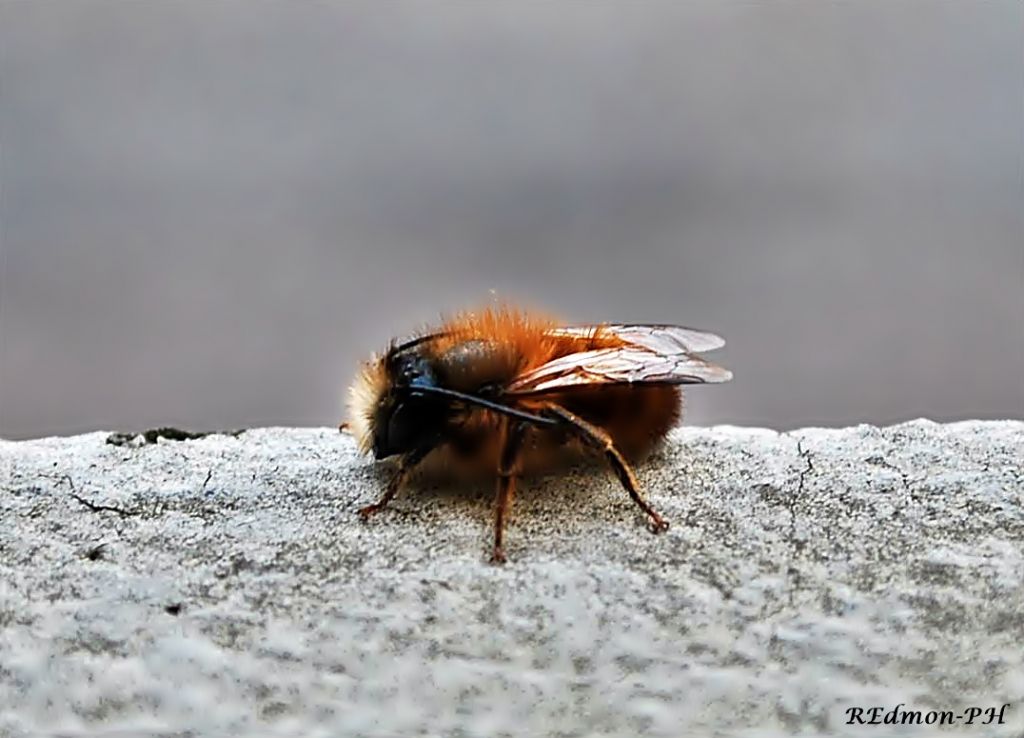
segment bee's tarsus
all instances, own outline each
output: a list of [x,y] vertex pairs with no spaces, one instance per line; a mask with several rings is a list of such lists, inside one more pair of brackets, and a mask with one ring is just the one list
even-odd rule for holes
[[373,516],[384,510],[397,493],[397,485],[389,485],[387,490],[377,502],[360,508],[357,513],[364,523],[368,521]]
[[656,514],[655,517],[653,517],[649,520],[648,527],[651,533],[656,535],[665,532],[669,529],[670,525],[668,521]]
[[357,513],[365,524],[371,517],[382,510],[387,505],[385,504],[377,503],[365,506],[359,509]]
[[382,496],[374,503],[358,509],[358,514],[364,522],[384,509],[398,493],[414,468],[422,460],[424,453],[416,452],[403,457],[399,464],[399,467]]

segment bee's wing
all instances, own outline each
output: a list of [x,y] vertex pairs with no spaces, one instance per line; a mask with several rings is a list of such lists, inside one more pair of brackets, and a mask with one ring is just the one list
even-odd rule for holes
[[725,346],[725,341],[719,336],[712,333],[682,326],[651,324],[603,324],[584,326],[572,326],[553,328],[548,331],[549,335],[573,337],[587,339],[599,332],[614,335],[627,342],[661,355],[669,356],[684,353],[709,351]]
[[506,387],[506,394],[525,395],[563,391],[582,386],[635,384],[688,384],[725,382],[732,378],[731,372],[694,355],[678,350],[671,354],[657,353],[637,345],[600,349],[578,352],[555,359],[518,377]]

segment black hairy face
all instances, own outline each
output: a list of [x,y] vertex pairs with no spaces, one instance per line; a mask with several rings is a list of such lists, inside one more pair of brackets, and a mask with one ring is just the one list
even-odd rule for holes
[[448,402],[444,399],[417,391],[417,387],[437,387],[437,380],[429,361],[415,352],[409,351],[387,356],[387,367],[390,389],[378,407],[374,425],[375,429],[373,447],[375,458],[382,459],[392,455],[426,450],[437,444],[448,415]]

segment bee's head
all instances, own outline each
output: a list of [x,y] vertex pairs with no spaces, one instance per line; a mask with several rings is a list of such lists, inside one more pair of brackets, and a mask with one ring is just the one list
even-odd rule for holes
[[447,404],[443,399],[417,392],[417,387],[437,387],[436,377],[429,361],[416,350],[403,350],[399,347],[390,349],[384,356],[374,358],[363,367],[350,391],[350,410],[352,430],[362,450],[366,452],[372,451],[377,460],[435,445],[447,415]]

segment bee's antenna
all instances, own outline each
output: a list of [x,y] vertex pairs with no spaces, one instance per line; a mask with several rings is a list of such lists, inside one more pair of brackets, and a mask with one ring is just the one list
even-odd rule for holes
[[397,354],[407,350],[425,342],[447,335],[447,333],[438,332],[424,335],[414,338],[397,345],[393,344],[389,350],[389,354]]
[[418,385],[410,388],[413,394],[425,394],[442,396],[490,410],[538,425],[551,426],[560,425],[557,420],[533,414],[472,395],[436,386],[424,386]]

